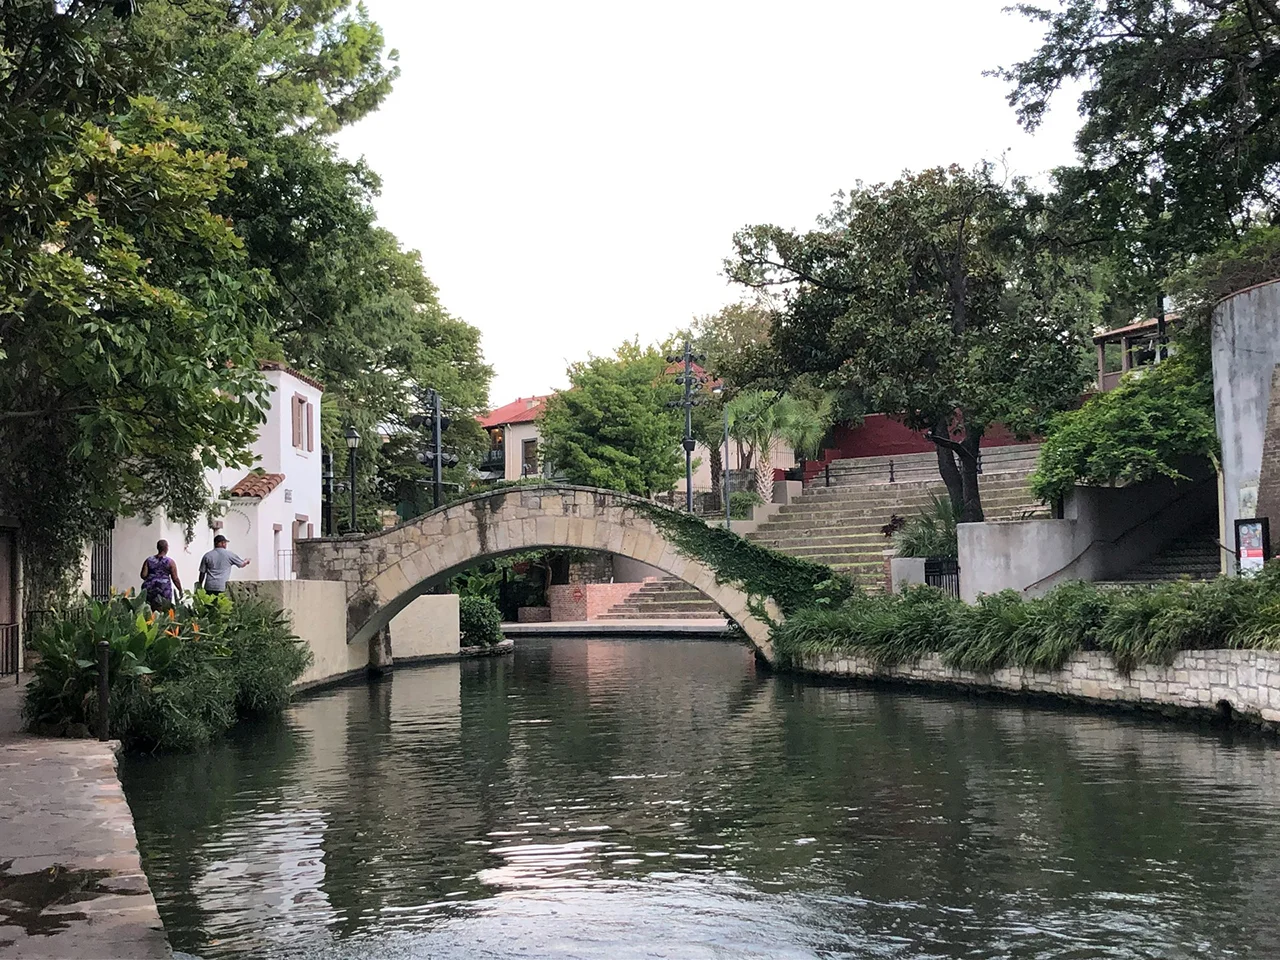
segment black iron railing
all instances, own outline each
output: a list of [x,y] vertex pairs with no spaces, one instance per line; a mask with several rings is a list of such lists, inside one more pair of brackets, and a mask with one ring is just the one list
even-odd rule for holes
[[20,637],[20,628],[18,623],[0,623],[0,676],[14,675],[17,682],[21,664]]
[[934,557],[925,559],[925,584],[935,587],[956,598],[960,596],[959,566],[957,557]]

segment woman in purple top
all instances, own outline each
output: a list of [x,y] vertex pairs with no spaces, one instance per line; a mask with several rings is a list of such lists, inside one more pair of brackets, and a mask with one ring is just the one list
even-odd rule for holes
[[162,539],[157,542],[157,554],[145,560],[141,570],[142,588],[152,609],[169,608],[173,603],[173,591],[175,587],[180,595],[182,589],[175,562],[168,555],[168,542]]

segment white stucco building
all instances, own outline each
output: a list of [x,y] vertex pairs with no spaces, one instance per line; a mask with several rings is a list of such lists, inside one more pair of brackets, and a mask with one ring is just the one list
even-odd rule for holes
[[119,591],[140,586],[139,572],[145,558],[154,554],[157,539],[167,539],[184,588],[194,588],[200,557],[212,547],[215,534],[226,535],[232,550],[252,563],[234,574],[236,580],[292,579],[293,541],[321,534],[322,504],[320,406],[323,387],[318,381],[273,361],[260,365],[269,387],[267,416],[252,447],[254,466],[207,470],[205,480],[221,509],[220,515],[199,519],[188,544],[186,529],[159,513],[146,522],[139,518],[118,518],[110,535],[110,572],[100,570],[108,552],[105,548],[91,561],[92,547],[86,554],[84,590],[99,593],[105,579]]

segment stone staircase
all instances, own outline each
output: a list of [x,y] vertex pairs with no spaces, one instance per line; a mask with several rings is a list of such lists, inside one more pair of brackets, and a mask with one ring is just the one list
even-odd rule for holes
[[596,619],[609,621],[624,620],[677,619],[723,619],[724,615],[717,605],[694,588],[675,578],[665,577],[648,582],[625,600],[615,605]]
[[[831,486],[825,486],[822,475],[794,502],[785,506],[748,536],[751,540],[792,555],[831,565],[873,589],[883,582],[883,552],[890,543],[881,532],[894,514],[907,519],[930,507],[933,497],[946,498],[946,487],[937,476],[936,458],[926,454],[894,459],[895,482],[888,482],[887,458],[835,462],[832,467]],[[994,455],[984,456],[984,472],[980,480],[984,513],[988,520],[1048,517],[1048,508],[1034,500],[1027,486],[1027,476],[1034,467],[1036,447],[998,448]],[[926,466],[933,474],[923,479]]]
[[1220,550],[1217,540],[1216,528],[1204,527],[1173,541],[1157,554],[1143,561],[1118,578],[1098,584],[1109,586],[1127,586],[1137,584],[1153,584],[1186,579],[1201,581],[1214,579],[1220,572]]
[[[912,454],[893,458],[880,457],[833,461],[830,468],[830,487],[825,472],[817,476],[797,500],[780,508],[746,538],[788,554],[824,563],[856,579],[871,591],[883,587],[884,551],[890,542],[880,532],[895,514],[906,520],[931,506],[933,497],[946,498],[946,489],[938,474],[935,454]],[[1034,500],[1027,486],[1027,476],[1035,467],[1038,445],[997,448],[984,452],[980,484],[985,515],[992,520],[1048,516],[1048,508]],[[724,616],[714,603],[690,586],[670,577],[651,582],[598,618],[603,620],[705,618]],[[894,482],[889,482],[889,460],[893,460]]]

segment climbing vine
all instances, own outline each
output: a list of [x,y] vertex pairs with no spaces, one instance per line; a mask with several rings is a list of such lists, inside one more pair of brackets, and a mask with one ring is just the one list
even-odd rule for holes
[[772,598],[785,615],[812,606],[838,605],[855,591],[852,582],[825,565],[789,556],[752,542],[724,528],[710,525],[696,515],[672,510],[652,504],[638,504],[637,509],[646,516],[681,553],[705,564],[713,570],[719,583],[732,583],[748,593],[750,612],[766,622],[765,599]]

